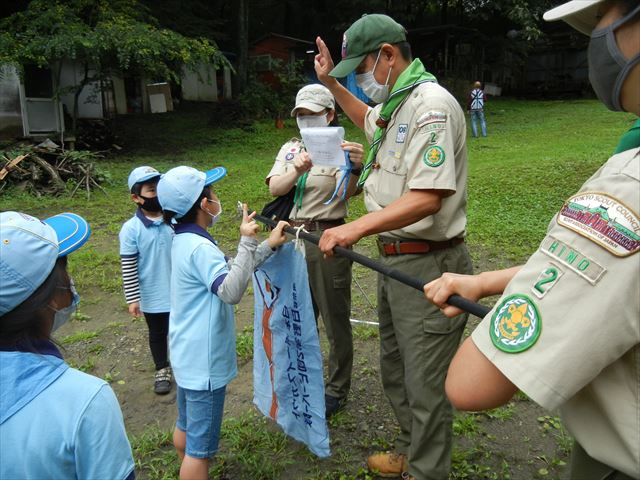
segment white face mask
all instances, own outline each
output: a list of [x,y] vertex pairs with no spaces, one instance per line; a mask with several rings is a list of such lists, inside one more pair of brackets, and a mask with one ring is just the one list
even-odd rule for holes
[[379,52],[372,70],[365,73],[356,75],[356,80],[357,84],[372,101],[377,104],[385,102],[389,96],[389,88],[388,84],[391,72],[391,67],[389,70],[386,81],[384,85],[379,84],[374,77],[374,73],[380,57],[381,49]]
[[211,221],[210,222],[209,227],[212,227],[217,223],[221,216],[223,209],[222,211],[222,206],[220,202],[215,200],[206,199],[208,203],[213,203],[218,205],[219,209],[218,213],[215,215],[211,214],[208,210],[204,209],[203,210],[211,217]]
[[328,126],[327,114],[325,113],[324,115],[316,116],[318,115],[298,116],[296,117],[296,121],[298,126],[300,130],[304,128],[309,128],[324,127]]
[[[68,306],[58,310],[48,307],[55,311],[54,322],[52,328],[52,333],[54,332],[64,324],[67,323],[72,315],[77,309],[80,299],[80,297],[76,290],[72,279],[71,281],[69,289],[72,295],[72,303]],[[59,287],[62,288],[67,288],[65,287]]]

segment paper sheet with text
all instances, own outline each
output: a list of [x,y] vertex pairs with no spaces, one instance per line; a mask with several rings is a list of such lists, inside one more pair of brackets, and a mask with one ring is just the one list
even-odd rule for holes
[[314,165],[321,166],[326,166],[338,168],[344,168],[347,164],[345,154],[341,146],[344,140],[344,127],[317,127],[315,128],[307,128],[301,129],[301,133],[304,145]]

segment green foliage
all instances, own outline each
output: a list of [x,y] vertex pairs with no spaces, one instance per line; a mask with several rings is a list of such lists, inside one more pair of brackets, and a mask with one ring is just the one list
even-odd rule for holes
[[249,79],[245,90],[239,98],[240,104],[251,118],[287,118],[295,104],[295,99],[297,92],[308,81],[302,72],[304,62],[298,61],[285,63],[278,59],[272,59],[271,63],[274,74],[278,81],[277,87],[273,87],[262,80],[253,68],[249,70]]
[[515,27],[521,30],[521,36],[528,40],[533,40],[541,36],[540,24],[542,23],[542,14],[551,7],[555,6],[558,2],[550,0],[462,0],[463,10],[466,17],[473,19],[478,19],[486,22],[497,15],[507,20]]
[[233,462],[239,465],[242,474],[237,478],[249,478],[259,480],[265,480],[279,478],[285,467],[293,462],[293,453],[287,437],[281,431],[272,429],[264,417],[259,417],[254,413],[249,413],[236,418],[228,418],[224,420],[221,435],[222,441],[228,450],[228,454],[221,452],[220,456],[223,462],[228,463]]
[[471,437],[479,433],[480,433],[481,429],[478,423],[477,414],[473,413],[456,413],[454,418],[453,425],[453,431],[454,435],[458,436],[462,436]]
[[1,22],[3,55],[2,61],[18,65],[33,64],[41,67],[50,66],[64,59],[78,60],[96,72],[89,81],[108,73],[129,72],[179,82],[181,65],[194,67],[201,63],[224,64],[225,60],[214,44],[204,39],[189,39],[170,30],[157,28],[155,21],[136,0],[82,0],[64,1],[33,0],[25,11],[16,13]]
[[89,340],[95,338],[99,336],[99,332],[95,331],[81,331],[76,333],[62,338],[61,342],[68,345]]
[[114,74],[121,76],[125,73],[147,77],[159,80],[180,83],[182,67],[197,71],[198,65],[211,64],[217,67],[229,64],[212,41],[202,38],[187,38],[171,30],[159,28],[156,21],[137,0],[33,0],[24,11],[18,12],[0,21],[0,64],[13,64],[21,72],[25,65],[51,68],[55,73],[56,85],[60,85],[60,73],[63,60],[74,60],[82,66],[84,73],[78,84],[65,89],[57,88],[56,95],[75,92],[75,100],[73,113],[75,131],[76,124],[78,95],[84,86]]
[[157,425],[149,428],[139,435],[129,437],[135,462],[137,474],[145,473],[146,477],[152,480],[169,479],[173,479],[178,477],[180,463],[173,447],[172,436],[172,432],[161,430]]
[[247,361],[253,358],[253,348],[254,344],[253,335],[253,328],[250,326],[245,326],[241,332],[237,334],[236,341],[236,347],[238,359],[241,361]]

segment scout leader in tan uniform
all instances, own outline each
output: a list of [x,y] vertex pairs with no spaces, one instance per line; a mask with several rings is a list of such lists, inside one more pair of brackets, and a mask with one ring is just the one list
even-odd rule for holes
[[[468,410],[484,410],[505,404],[519,388],[542,406],[549,409],[559,408],[564,423],[575,439],[571,465],[571,479],[640,479],[640,254],[640,121],[636,121],[632,129],[624,136],[614,154],[575,194],[570,196],[550,223],[546,236],[537,250],[524,266],[472,276],[447,275],[425,286],[425,294],[449,315],[456,315],[458,310],[444,302],[454,292],[472,299],[499,293],[504,293],[496,306],[463,344],[452,362],[446,381],[447,394],[457,408]],[[590,80],[600,100],[612,110],[626,110],[640,116],[640,1],[579,0],[566,3],[544,14],[547,20],[562,19],[583,33],[591,35],[588,53]]]
[[[301,140],[292,139],[281,147],[274,164],[266,179],[271,193],[275,196],[286,194],[296,185],[296,201],[290,216],[292,226],[303,226],[307,231],[321,233],[326,229],[343,224],[347,211],[347,199],[356,192],[358,176],[362,167],[363,149],[361,144],[353,142],[343,142],[342,149],[348,153],[352,168],[349,172],[338,168],[313,165],[313,160],[304,149]],[[342,408],[350,389],[353,360],[353,345],[350,319],[351,307],[351,261],[343,256],[325,259],[316,245],[306,244],[306,260],[315,314],[322,316],[329,342],[328,379],[325,389],[325,405],[327,418]],[[335,101],[330,91],[322,85],[313,84],[304,87],[297,93],[296,104],[290,115],[296,118],[299,128],[325,127],[335,120]],[[346,186],[347,191],[343,198],[342,191]]]
[[[446,271],[469,273],[473,270],[465,244],[467,160],[464,113],[455,98],[435,81],[419,60],[412,60],[404,29],[387,15],[365,15],[344,33],[341,63],[334,67],[329,53],[322,39],[317,39],[319,51],[315,65],[318,78],[330,89],[345,112],[366,134],[372,145],[359,182],[363,187],[368,214],[350,223],[325,231],[320,242],[320,249],[329,256],[335,245],[350,246],[364,236],[378,233],[382,263],[419,278],[434,279]],[[384,390],[392,405],[401,430],[395,444],[395,452],[372,455],[368,460],[369,467],[385,476],[399,476],[403,473],[419,479],[447,479],[450,468],[452,411],[444,392],[445,373],[460,340],[468,316],[460,315],[453,321],[448,319],[419,292],[379,274],[378,281],[378,313],[380,325],[380,350],[381,374]],[[371,109],[352,95],[333,78],[347,76],[355,69],[359,83],[367,96],[380,105]]]

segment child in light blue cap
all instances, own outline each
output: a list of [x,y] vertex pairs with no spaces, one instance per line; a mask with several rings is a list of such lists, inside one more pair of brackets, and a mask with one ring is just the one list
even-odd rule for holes
[[226,176],[226,170],[221,166],[203,173],[191,167],[182,166],[169,170],[160,180],[156,191],[167,223],[175,221],[175,235],[172,247],[171,304],[169,335],[172,364],[177,386],[178,417],[173,437],[175,447],[182,461],[180,472],[180,479],[208,479],[209,458],[217,451],[226,386],[237,374],[233,305],[240,301],[255,268],[267,259],[286,239],[283,230],[286,222],[280,222],[266,241],[259,244],[256,237],[259,227],[244,205],[237,256],[230,263],[207,231],[221,217],[222,205],[210,186]]
[[170,304],[171,245],[174,233],[171,227],[163,221],[161,209],[157,196],[156,188],[161,175],[154,167],[142,166],[134,169],[128,177],[128,186],[132,200],[138,207],[133,217],[123,224],[119,237],[122,274],[125,297],[129,312],[134,317],[144,316],[149,330],[149,345],[155,366],[154,389],[155,394],[167,394],[171,390],[172,374],[169,362],[167,345]]
[[67,270],[67,255],[82,246],[90,236],[90,227],[83,218],[72,213],[59,214],[44,221],[22,213],[9,211],[0,213],[0,367],[0,479],[60,478],[85,478],[134,479],[134,464],[119,405],[113,391],[105,381],[69,367],[51,339],[51,334],[69,319],[80,300]]

